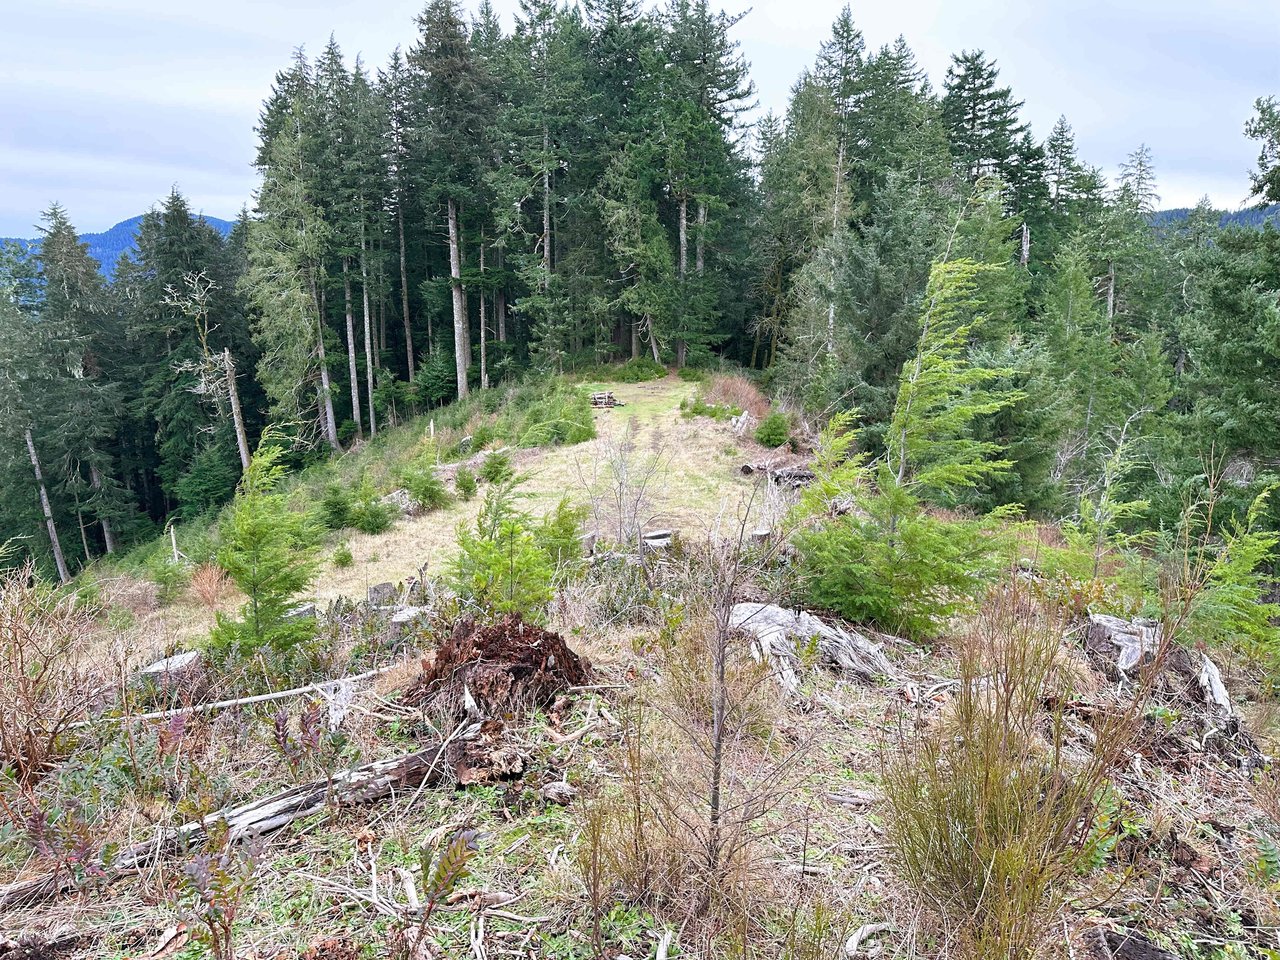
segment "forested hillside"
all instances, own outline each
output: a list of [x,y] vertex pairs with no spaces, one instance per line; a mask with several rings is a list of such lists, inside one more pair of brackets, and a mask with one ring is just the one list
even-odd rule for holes
[[[79,235],[79,241],[86,246],[88,255],[99,263],[108,282],[113,279],[116,266],[121,256],[127,255],[131,257],[137,252],[137,238],[144,216],[140,215],[123,221],[100,233],[84,233]],[[0,238],[0,245],[15,245],[20,253],[30,256],[38,255],[41,245],[41,239]],[[201,214],[199,218],[207,223],[224,236],[228,235],[234,226],[233,222],[207,216]]]
[[[652,13],[631,0],[527,1],[509,34],[486,3],[468,12],[450,0],[432,0],[381,67],[345,55],[337,43],[283,65],[258,121],[260,186],[250,215],[225,237],[175,192],[139,223],[135,253],[106,281],[64,209],[49,207],[37,253],[5,249],[0,306],[0,541],[15,538],[47,571],[67,577],[96,557],[227,503],[264,425],[278,423],[313,457],[345,449],[394,421],[505,381],[642,357],[677,367],[735,363],[749,369],[810,437],[837,413],[855,415],[867,455],[894,454],[889,431],[901,383],[914,382],[940,303],[948,310],[947,364],[932,374],[1000,393],[955,428],[955,443],[980,444],[1009,462],[966,485],[921,491],[937,504],[981,510],[1013,503],[1033,516],[1074,517],[1101,495],[1135,505],[1125,523],[1158,528],[1204,476],[1226,473],[1241,506],[1274,474],[1280,453],[1280,232],[1224,228],[1207,204],[1175,219],[1152,218],[1159,201],[1157,162],[1138,141],[1115,183],[1077,153],[1066,117],[1046,133],[1026,126],[1016,92],[1001,83],[995,51],[959,51],[940,83],[926,79],[905,39],[871,50],[846,9],[795,84],[785,114],[746,120],[754,100],[749,68],[733,39],[736,19],[699,0],[674,0]],[[1263,99],[1248,131],[1264,148],[1253,187],[1259,200],[1277,201],[1275,101]]]

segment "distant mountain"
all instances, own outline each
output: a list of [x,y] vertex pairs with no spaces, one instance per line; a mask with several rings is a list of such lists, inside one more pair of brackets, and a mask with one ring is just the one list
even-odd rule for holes
[[[1232,211],[1216,211],[1219,215],[1219,225],[1224,228],[1230,226],[1252,229],[1260,229],[1266,223],[1271,222],[1280,229],[1280,204],[1274,204],[1266,207]],[[1152,225],[1159,227],[1169,226],[1187,219],[1193,208],[1177,208],[1159,211],[1152,216]]]
[[[104,232],[80,234],[79,239],[88,245],[88,253],[100,263],[103,274],[110,280],[113,275],[115,266],[122,254],[136,251],[136,236],[143,217],[139,215],[119,223]],[[228,221],[202,214],[202,219],[225,237],[229,234],[235,225],[234,221]],[[41,240],[0,238],[0,243],[12,241],[32,252],[38,252]]]

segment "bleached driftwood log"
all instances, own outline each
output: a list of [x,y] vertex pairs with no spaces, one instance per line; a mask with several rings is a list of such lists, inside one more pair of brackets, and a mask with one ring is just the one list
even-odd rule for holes
[[818,651],[822,662],[833,668],[870,681],[882,676],[894,676],[895,672],[879,644],[856,632],[835,627],[804,611],[794,611],[773,604],[741,603],[734,605],[730,615],[730,626],[753,635],[755,656],[773,666],[780,684],[792,695],[798,692],[800,684],[797,643],[806,643],[816,638]]
[[[335,774],[332,780],[321,779],[302,784],[271,796],[238,806],[225,808],[177,828],[159,832],[152,838],[122,851],[103,867],[112,879],[169,854],[200,846],[207,838],[209,829],[219,823],[225,823],[229,840],[237,841],[273,832],[293,822],[329,808],[363,804],[383,799],[398,790],[441,784],[454,774],[447,752],[454,743],[475,738],[480,728],[476,723],[447,740],[415,752],[354,767]],[[54,873],[32,880],[0,887],[0,907],[27,905],[49,899],[73,889],[73,878]]]

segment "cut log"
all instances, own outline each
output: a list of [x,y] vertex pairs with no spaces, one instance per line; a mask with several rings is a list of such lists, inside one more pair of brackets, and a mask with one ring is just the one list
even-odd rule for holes
[[591,405],[596,408],[608,408],[625,406],[625,403],[617,399],[614,395],[612,391],[599,391],[591,394],[590,399]]
[[[200,846],[207,838],[210,827],[224,823],[229,841],[237,841],[269,833],[328,808],[366,804],[392,795],[395,791],[445,783],[455,775],[449,756],[453,746],[478,737],[480,724],[473,724],[451,739],[411,753],[358,766],[335,774],[332,780],[318,779],[243,805],[226,808],[172,830],[162,831],[151,839],[124,850],[102,866],[111,880],[167,855]],[[25,906],[60,895],[74,888],[74,879],[55,874],[0,887],[0,907]]]
[[869,682],[883,676],[895,676],[895,672],[879,644],[856,632],[833,626],[806,612],[789,610],[773,604],[755,603],[737,603],[730,613],[730,627],[752,634],[754,641],[754,651],[759,660],[772,664],[780,684],[792,695],[798,693],[800,659],[796,651],[797,643],[806,643],[815,639],[822,662],[831,667]]

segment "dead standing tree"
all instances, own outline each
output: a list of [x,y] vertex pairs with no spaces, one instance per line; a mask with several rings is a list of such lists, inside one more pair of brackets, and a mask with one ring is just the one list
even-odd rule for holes
[[183,278],[183,290],[171,285],[166,288],[165,304],[178,310],[194,322],[201,347],[201,359],[193,361],[185,361],[175,366],[178,371],[193,373],[196,381],[191,390],[198,395],[210,399],[221,412],[229,408],[234,424],[238,451],[243,471],[248,469],[251,455],[236,382],[236,368],[229,348],[224,348],[218,355],[210,348],[209,337],[216,327],[211,327],[209,321],[209,305],[212,294],[218,289],[218,285],[203,272],[187,272]]

